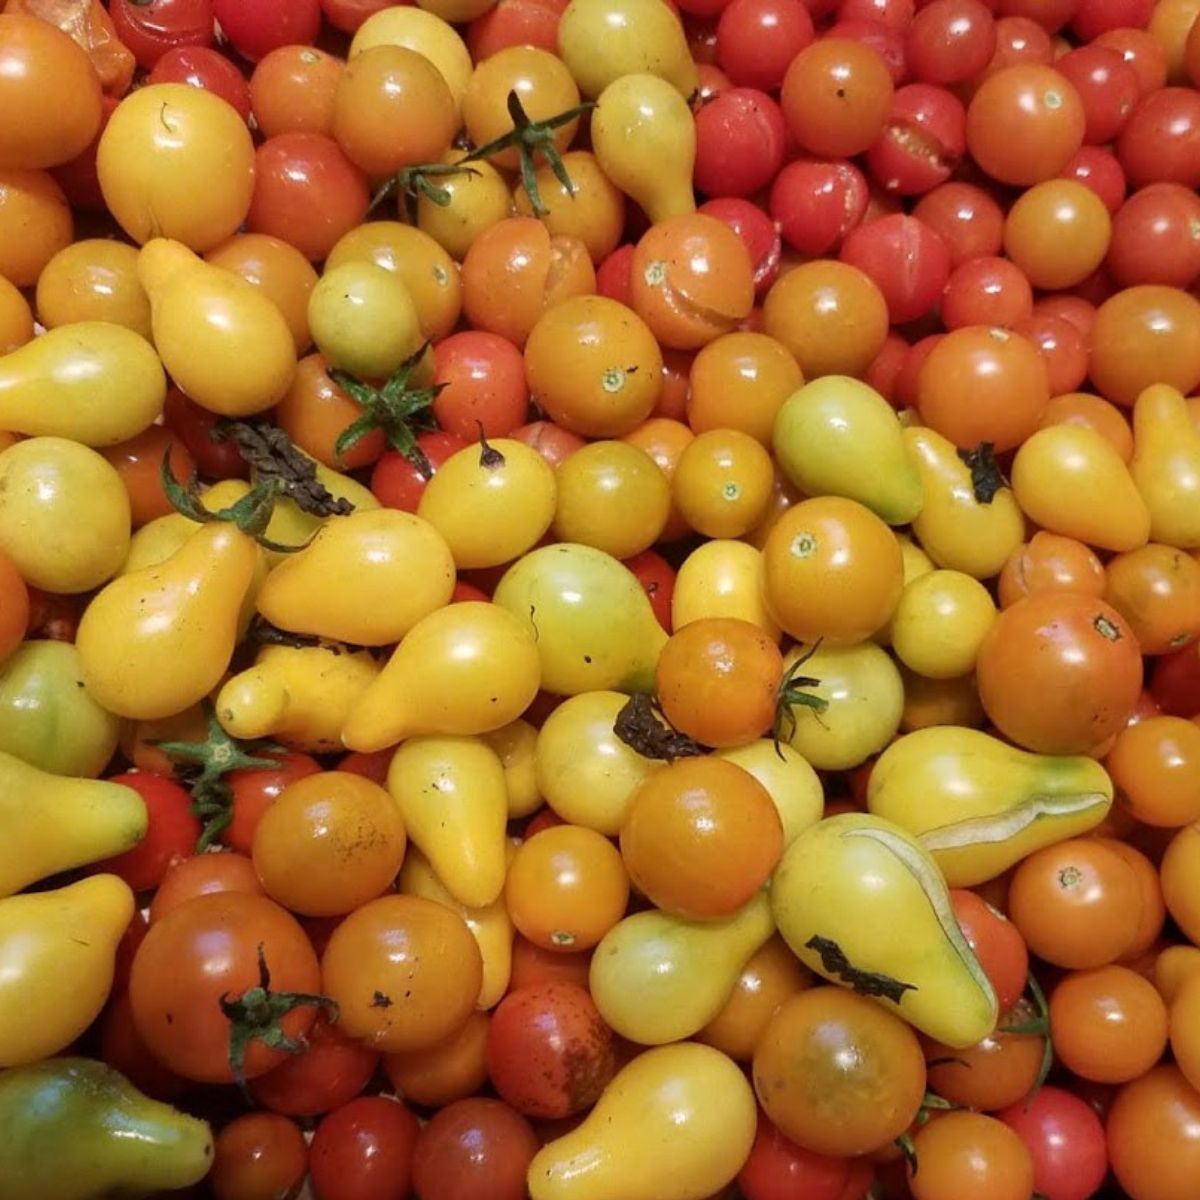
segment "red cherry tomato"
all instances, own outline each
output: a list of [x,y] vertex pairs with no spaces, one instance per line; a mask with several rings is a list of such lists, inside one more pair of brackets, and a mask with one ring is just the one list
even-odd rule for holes
[[1014,924],[975,893],[964,889],[952,889],[950,895],[956,918],[968,943],[974,951],[996,992],[1001,1012],[1005,1012],[1015,1004],[1024,991],[1029,970],[1028,953],[1024,940]]
[[672,632],[672,601],[677,571],[655,550],[647,550],[632,558],[624,560],[624,564],[638,579],[645,591],[658,622],[668,634]]
[[[744,199],[729,197],[711,200],[700,206],[699,211],[714,217],[728,225],[741,239],[751,260],[756,294],[759,298],[765,295],[780,273],[782,247],[780,234],[773,221],[759,206]],[[662,411],[661,398],[656,415],[668,415]],[[665,354],[664,369],[669,365]]]
[[779,88],[789,65],[798,53],[813,41],[814,29],[811,14],[799,0],[731,0],[723,9],[717,25],[717,63],[735,85],[758,88],[769,91]]
[[748,196],[769,184],[783,163],[787,130],[779,105],[766,93],[755,89],[736,87],[722,92],[698,111],[695,120],[697,138],[694,182],[701,192],[713,197]]
[[991,60],[983,73],[983,79],[1007,67],[1020,64],[1034,64],[1051,65],[1054,60],[1054,47],[1050,36],[1039,22],[1023,16],[1005,16],[996,21],[996,47]]
[[476,1097],[457,1101],[440,1110],[422,1130],[414,1162],[414,1188],[421,1200],[525,1200],[527,1168],[538,1148],[538,1139],[527,1120],[505,1103],[494,1099]]
[[1200,94],[1190,88],[1168,87],[1144,97],[1137,105],[1121,133],[1116,146],[1117,156],[1134,188],[1155,182],[1175,182],[1190,188],[1200,187]]
[[951,181],[922,196],[912,214],[939,235],[950,252],[951,266],[955,267],[972,258],[999,255],[1003,246],[1004,213],[994,195],[971,183]]
[[1155,0],[1080,0],[1071,23],[1071,28],[1082,42],[1091,42],[1107,31],[1119,29],[1144,29],[1155,6]]
[[269,768],[249,768],[232,771],[226,778],[233,795],[232,821],[222,835],[222,842],[248,856],[251,852],[255,830],[264,812],[291,783],[321,771],[320,764],[310,756],[295,751],[276,754],[278,766]]
[[746,1200],[842,1200],[851,1176],[851,1160],[826,1156],[802,1148],[786,1137],[760,1109],[755,1138],[749,1156],[737,1176],[737,1187]]
[[627,243],[612,251],[597,268],[596,275],[597,293],[631,307],[631,279],[633,258],[636,248],[634,244]]
[[218,415],[196,404],[175,387],[170,387],[164,406],[164,421],[168,428],[179,437],[195,463],[199,474],[210,479],[249,478],[249,468],[232,439],[217,439],[214,435],[219,419]]
[[415,1114],[401,1102],[384,1096],[368,1096],[355,1099],[328,1114],[317,1127],[310,1146],[309,1164],[313,1183],[322,1200],[405,1200],[411,1188],[415,1150],[420,1133],[420,1124]]
[[888,192],[904,195],[915,195],[927,192],[948,179],[965,151],[965,110],[960,100],[945,88],[919,82],[896,90],[886,127],[880,137],[867,151],[867,163],[875,180]]
[[201,823],[192,812],[191,794],[173,780],[147,772],[132,771],[111,777],[111,781],[131,788],[141,796],[147,808],[148,825],[145,837],[131,850],[97,864],[96,869],[119,875],[136,892],[147,891],[159,885],[174,860],[195,855],[197,841],[201,834]]
[[110,0],[109,14],[119,38],[134,54],[140,66],[147,71],[152,70],[160,57],[175,46],[210,46],[214,38],[214,17],[213,0]]
[[920,82],[941,84],[962,83],[979,75],[990,62],[996,47],[996,22],[990,10],[979,0],[932,0],[916,13],[907,34],[906,53],[911,74]]
[[915,9],[914,0],[843,0],[837,11],[838,21],[858,19],[872,20],[901,31],[905,30],[912,21]]
[[496,5],[470,23],[467,34],[467,44],[474,62],[478,63],[503,49],[523,45],[541,49],[552,54],[557,54],[557,32],[566,0],[500,0]]
[[1010,329],[1033,314],[1033,290],[1024,274],[1008,259],[989,256],[969,260],[954,269],[948,280],[941,303],[942,323],[950,330],[970,325],[987,324]]
[[1090,188],[1100,198],[1111,215],[1116,213],[1124,201],[1126,190],[1125,172],[1110,150],[1094,146],[1085,145],[1080,148],[1059,173],[1061,177],[1075,180]]
[[864,374],[865,381],[891,403],[895,403],[897,378],[902,370],[910,349],[909,343],[900,335],[894,331],[890,331],[882,348]]
[[1079,390],[1087,376],[1088,348],[1086,335],[1068,319],[1048,312],[1036,312],[1012,326],[1015,332],[1032,342],[1041,353],[1046,370],[1050,396],[1058,396]]
[[321,0],[321,9],[327,21],[335,28],[344,32],[353,33],[371,16],[382,9],[393,6],[391,0]]
[[1134,71],[1115,50],[1097,45],[1087,45],[1071,51],[1057,60],[1055,66],[1075,87],[1083,103],[1085,118],[1085,142],[1095,145],[1102,145],[1112,141],[1126,124],[1139,97],[1138,79]]
[[[371,489],[382,505],[415,513],[428,479],[417,465],[398,451],[387,451],[375,464],[371,477]],[[419,434],[417,444],[434,471],[452,455],[470,443],[453,433],[437,431]]]
[[159,58],[146,82],[153,84],[169,82],[182,83],[212,92],[228,102],[245,121],[249,119],[251,108],[249,87],[245,78],[229,59],[214,50],[204,46],[178,46],[169,50]]
[[519,349],[503,337],[484,331],[467,330],[445,338],[434,347],[434,385],[443,387],[433,404],[433,413],[442,430],[468,441],[478,439],[481,426],[487,438],[505,437],[525,421],[529,400],[523,356]]
[[1089,1103],[1061,1088],[1047,1085],[1039,1089],[1035,1095],[1000,1112],[995,1115],[1020,1136],[1034,1162],[1034,1189],[1048,1200],[1086,1200],[1096,1194],[1107,1174],[1108,1162],[1104,1128]]
[[839,21],[828,29],[825,36],[844,39],[860,43],[876,52],[888,68],[894,84],[899,86],[909,77],[905,34],[903,30],[874,19],[846,18]]
[[320,29],[321,19],[321,0],[213,0],[214,13],[225,35],[243,58],[255,62],[276,48],[287,45],[308,45],[314,42]]
[[950,253],[939,235],[916,218],[903,214],[893,214],[859,226],[848,235],[839,254],[841,260],[859,268],[875,282],[886,300],[892,324],[903,324],[929,313],[941,298],[950,273]]
[[1200,197],[1191,189],[1175,183],[1155,183],[1132,194],[1114,217],[1107,261],[1108,268],[1117,282],[1126,287],[1142,284],[1158,284],[1187,288],[1200,274]]
[[860,223],[867,208],[869,192],[865,178],[857,166],[846,160],[824,161],[800,159],[786,165],[780,172],[772,186],[769,203],[770,215],[779,226],[783,239],[795,250],[804,255],[821,256],[837,250],[848,233]]

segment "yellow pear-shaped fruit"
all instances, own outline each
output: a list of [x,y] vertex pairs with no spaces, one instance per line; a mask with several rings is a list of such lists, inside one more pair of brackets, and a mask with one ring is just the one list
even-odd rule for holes
[[306,753],[328,753],[342,749],[341,732],[347,712],[379,674],[379,666],[368,651],[351,652],[339,645],[294,646],[264,646],[252,666],[229,679],[222,687],[215,702],[217,718],[228,734],[239,739],[271,738]]
[[1151,540],[1184,549],[1200,548],[1200,432],[1193,424],[1188,402],[1177,389],[1165,384],[1157,384],[1145,390],[1136,400],[1133,411],[1134,453],[1128,469],[1149,512]]
[[64,436],[91,446],[107,446],[130,439],[150,426],[161,413],[166,392],[166,380],[158,355],[147,341],[122,325],[90,320],[55,328],[0,358],[0,429],[32,436]]
[[543,1147],[528,1166],[527,1181],[531,1200],[702,1200],[722,1191],[744,1164],[754,1139],[757,1113],[753,1092],[741,1068],[719,1051],[692,1041],[646,1051],[620,1070],[579,1126]]
[[1040,848],[1081,835],[1098,826],[1109,813],[1114,787],[1102,764],[1087,756],[1052,756],[1029,753],[974,729],[943,726],[920,730],[895,740],[879,758],[869,778],[868,801],[869,811],[907,829],[932,854],[951,887],[970,887],[993,878]]
[[1107,551],[1126,552],[1144,545],[1151,536],[1151,515],[1126,465],[1109,441],[1090,427],[1077,424],[1057,424],[1038,430],[1021,445],[1012,464],[1012,486],[1022,511],[1041,528]]
[[65,777],[46,773],[11,755],[0,753],[0,820],[5,832],[0,857],[0,897],[8,896],[48,876],[122,853],[134,847],[145,836],[148,820],[144,801],[134,789],[108,781]]
[[773,935],[775,928],[766,892],[759,892],[737,913],[718,921],[692,921],[657,910],[642,911],[626,918],[609,930],[596,948],[591,961],[589,988],[605,1022],[623,1037],[642,1044],[659,1045],[690,1037],[710,1022],[726,1003],[747,960]]
[[644,209],[654,223],[696,210],[692,182],[696,150],[694,119],[686,101],[672,84],[650,73],[622,75],[605,88],[592,115],[591,134],[594,155],[608,178]]
[[162,563],[115,578],[98,593],[85,611],[76,638],[83,681],[99,704],[117,715],[142,721],[172,715],[203,698],[217,685],[227,668],[237,640],[241,608],[257,569],[259,548],[252,538],[227,522],[202,524],[183,546]]
[[923,492],[919,473],[905,447],[897,413],[879,393],[865,383],[847,376],[829,375],[809,382],[786,400],[775,418],[773,443],[777,461],[789,480],[807,496],[838,495],[859,501],[890,525],[909,525],[922,508]]
[[741,540],[715,539],[703,543],[690,553],[679,568],[672,597],[672,624],[676,631],[695,620],[724,617],[748,621],[758,626],[774,640],[780,639],[781,631],[765,602],[763,578],[764,572],[761,550]]
[[937,566],[959,571],[982,580],[996,576],[1014,549],[1025,539],[1025,521],[1012,490],[997,476],[974,481],[972,468],[961,458],[955,445],[934,431],[920,426],[903,429],[902,437],[917,466],[925,499],[911,526],[920,546]]
[[443,905],[459,914],[478,945],[483,965],[483,978],[477,1008],[486,1011],[494,1007],[507,992],[511,976],[514,927],[502,895],[488,905],[481,907],[469,907],[457,901],[438,877],[429,861],[419,849],[409,847],[398,880],[398,888],[401,893],[420,897]]
[[423,852],[440,881],[458,902],[474,909],[491,905],[502,893],[507,867],[507,806],[503,765],[496,754],[481,739],[466,737],[412,738],[395,752],[388,771],[387,786],[400,808],[410,841]]
[[685,101],[695,92],[700,81],[680,18],[661,0],[572,0],[563,11],[558,27],[558,52],[585,97],[596,98],[619,77],[646,73],[667,81]]
[[899,826],[870,814],[848,813],[824,819],[803,832],[784,853],[771,883],[772,905],[779,931],[802,963],[828,980],[877,999],[931,1037],[957,1049],[973,1045],[993,1031],[999,1010],[994,989],[957,923],[945,881],[932,857],[911,834]]
[[533,636],[541,659],[542,687],[557,694],[570,695],[602,689],[651,691],[658,658],[667,638],[638,579],[621,563],[599,549],[572,543],[555,543],[525,554],[505,575],[494,592],[494,602],[520,619]]
[[14,895],[0,901],[0,1067],[11,1067],[36,1061],[58,1053],[80,1036],[100,1013],[112,986],[116,949],[134,913],[134,896],[128,885],[114,874],[98,874],[54,891]]
[[445,606],[420,620],[405,637],[380,674],[351,707],[343,729],[343,743],[353,750],[376,751],[419,734],[479,735],[499,728],[520,717],[536,695],[540,680],[540,663],[534,637],[527,624],[492,603],[467,602]]
[[158,237],[146,243],[139,255],[138,276],[150,299],[155,343],[160,359],[176,384],[196,403],[222,416],[241,417],[263,412],[285,396],[296,370],[296,344],[284,316],[265,294],[239,276],[205,262],[180,242]]
[[455,565],[449,547],[434,527],[416,515],[391,508],[379,508],[327,520],[309,545],[276,565],[257,597],[258,611],[277,628],[365,646],[390,645],[399,641],[423,618],[448,603],[456,582]]

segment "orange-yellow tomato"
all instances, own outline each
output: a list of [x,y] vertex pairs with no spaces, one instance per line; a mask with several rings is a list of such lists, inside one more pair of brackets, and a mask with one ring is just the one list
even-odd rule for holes
[[71,243],[73,232],[73,216],[63,191],[47,171],[0,167],[0,275],[19,287],[34,286],[43,269],[58,252]]

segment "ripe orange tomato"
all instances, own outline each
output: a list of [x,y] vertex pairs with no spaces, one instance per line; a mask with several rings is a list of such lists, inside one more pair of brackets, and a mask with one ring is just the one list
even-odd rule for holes
[[912,1142],[917,1169],[908,1166],[909,1185],[914,1200],[958,1200],[969,1195],[984,1200],[1025,1200],[1033,1193],[1034,1167],[1030,1153],[1020,1136],[1001,1121],[979,1113],[959,1111],[947,1113],[928,1123],[917,1132]]
[[1200,560],[1174,547],[1152,543],[1136,550],[1118,555],[1107,564],[1104,597],[1129,623],[1145,655],[1158,655],[1180,649],[1200,636]]
[[250,79],[251,107],[257,126],[265,139],[287,132],[306,132],[332,136],[334,97],[345,66],[342,60],[313,46],[291,45],[274,49],[258,62]]
[[72,213],[62,189],[47,171],[0,167],[0,276],[19,287],[31,287],[54,256],[71,244],[73,233]]
[[1200,727],[1191,721],[1170,715],[1155,715],[1123,729],[1117,736],[1104,764],[1132,817],[1144,824],[1177,829],[1200,819]]
[[766,514],[774,485],[774,464],[768,451],[750,435],[734,429],[712,429],[699,434],[683,450],[672,479],[672,493],[679,512],[692,529],[710,538],[738,538],[756,528]]
[[1029,595],[1047,591],[1063,591],[1099,598],[1105,596],[1106,580],[1105,568],[1092,550],[1082,542],[1039,529],[1029,541],[1018,546],[1005,563],[998,580],[998,596],[1002,608],[1008,608]]

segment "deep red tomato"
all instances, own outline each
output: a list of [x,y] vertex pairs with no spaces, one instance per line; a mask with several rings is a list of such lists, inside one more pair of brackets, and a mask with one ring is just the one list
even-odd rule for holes
[[873,20],[899,30],[905,30],[911,22],[915,9],[914,0],[842,0],[837,12],[838,20],[858,19]]
[[697,141],[694,180],[697,188],[710,197],[749,196],[769,184],[783,163],[786,139],[786,128],[779,105],[767,93],[751,88],[735,87],[722,92],[698,111],[695,120]]
[[996,23],[990,9],[978,0],[931,0],[916,13],[908,30],[906,47],[907,61],[913,77],[922,82],[944,84],[961,83],[976,77],[988,66],[996,47]]
[[1010,329],[1031,316],[1033,309],[1033,290],[1025,275],[1006,258],[988,256],[972,259],[958,266],[950,275],[941,303],[941,318],[948,330],[974,325],[984,324]]
[[1194,644],[1172,654],[1161,656],[1155,660],[1149,687],[1149,691],[1164,713],[1189,718],[1200,715],[1200,653]]
[[1080,0],[1070,26],[1082,42],[1091,42],[1107,31],[1119,29],[1144,29],[1155,6],[1155,0]]
[[310,1148],[310,1171],[315,1188],[323,1200],[406,1200],[411,1190],[415,1148],[420,1134],[420,1124],[415,1114],[401,1102],[384,1096],[358,1097],[328,1114],[317,1127]]
[[285,45],[306,45],[314,42],[320,29],[321,15],[320,0],[213,0],[214,13],[224,33],[240,55],[254,63],[272,50]]
[[624,565],[636,576],[646,592],[657,620],[666,632],[672,632],[672,602],[677,571],[655,550],[647,550],[636,556],[624,561]]
[[196,404],[173,385],[168,391],[164,407],[164,421],[168,428],[178,436],[193,459],[200,474],[208,479],[249,478],[249,468],[232,439],[217,440],[213,435],[219,419],[218,415]]
[[778,89],[792,59],[814,39],[813,20],[805,6],[797,0],[731,0],[721,12],[717,27],[717,63],[735,85],[759,88],[769,91]]
[[110,0],[109,13],[119,38],[134,54],[142,68],[149,71],[168,50],[181,45],[210,46],[214,38],[214,19],[213,0]]
[[[780,234],[774,223],[762,208],[748,200],[734,197],[724,197],[704,202],[699,211],[724,222],[741,238],[752,263],[756,296],[763,297],[778,277],[781,265],[782,244]],[[663,409],[663,399],[661,398],[655,415],[668,415]],[[669,354],[664,356],[664,374],[670,369]]]
[[467,330],[446,337],[434,347],[434,384],[444,388],[433,403],[433,413],[441,429],[466,441],[477,440],[481,427],[488,438],[507,436],[526,419],[529,401],[523,355],[515,345],[499,335],[484,331]]
[[350,33],[354,32],[373,14],[392,5],[392,0],[321,0],[321,9],[328,22],[337,29]]
[[1200,199],[1194,190],[1176,183],[1156,183],[1139,190],[1129,197],[1114,218],[1106,265],[1118,283],[1127,287],[1142,284],[1158,284],[1187,288],[1200,273]]
[[857,166],[846,160],[824,161],[799,159],[786,165],[777,176],[771,190],[769,204],[771,216],[779,227],[783,238],[794,249],[804,255],[821,256],[837,250],[848,233],[859,224],[867,208],[869,191],[865,178]]
[[527,1168],[538,1148],[538,1139],[528,1121],[504,1102],[483,1097],[460,1100],[440,1110],[421,1131],[413,1167],[413,1186],[420,1200],[525,1200]]
[[946,88],[920,83],[899,88],[895,93],[887,124],[880,137],[867,151],[867,163],[877,183],[889,192],[905,195],[920,195],[948,180],[965,150],[965,110],[960,100]]
[[1025,990],[1028,974],[1028,953],[1024,940],[1015,925],[975,893],[964,889],[953,889],[950,894],[955,916],[968,943],[974,951],[996,992],[1001,1012],[1005,1012],[1015,1004]]
[[344,1035],[321,1013],[307,1036],[307,1046],[302,1052],[287,1059],[277,1067],[252,1081],[249,1088],[258,1104],[275,1112],[294,1117],[313,1117],[342,1108],[361,1093],[372,1078],[379,1060],[378,1054]]
[[1168,69],[1165,50],[1155,37],[1143,28],[1118,27],[1109,30],[1095,39],[1095,44],[1116,50],[1127,64],[1132,67],[1138,78],[1140,96],[1145,96],[1164,87],[1167,81]]
[[273,768],[247,768],[231,772],[225,777],[233,796],[232,820],[222,835],[221,841],[244,854],[250,854],[255,830],[263,814],[285,788],[297,780],[319,772],[320,764],[310,756],[296,751],[274,755],[279,765]]
[[1083,103],[1085,116],[1085,142],[1095,145],[1103,145],[1113,140],[1125,126],[1139,97],[1138,79],[1135,73],[1116,51],[1102,46],[1088,45],[1072,50],[1057,60],[1056,67],[1075,87]]
[[617,301],[627,306],[631,306],[631,279],[633,258],[636,246],[627,242],[610,253],[599,265],[596,272],[596,285],[598,294]]
[[897,379],[908,356],[910,348],[909,343],[899,334],[891,330],[883,346],[864,374],[864,380],[891,403],[895,403]]
[[525,1116],[558,1120],[588,1109],[594,1104],[615,1073],[614,1035],[602,1019],[588,991],[571,983],[546,983],[510,992],[494,1011],[488,1032],[487,1061],[489,1076],[500,1097]]
[[250,231],[269,234],[290,243],[313,261],[323,260],[337,241],[346,233],[362,224],[370,203],[370,191],[365,174],[349,160],[335,141],[317,133],[286,133],[267,140],[256,151],[255,186],[247,222]]
[[1048,65],[1054,61],[1054,47],[1049,34],[1036,20],[1021,16],[1005,16],[996,21],[996,49],[983,75],[984,79],[1009,66],[1033,63]]
[[111,777],[111,781],[132,788],[142,797],[147,809],[148,827],[144,839],[124,854],[97,864],[95,869],[118,874],[136,893],[158,887],[174,860],[194,855],[202,824],[193,813],[191,795],[175,781],[148,772],[132,771]]
[[737,1176],[737,1185],[746,1200],[842,1200],[850,1180],[852,1160],[832,1157],[805,1150],[786,1137],[760,1109],[755,1139],[748,1158]]
[[1109,149],[1086,145],[1081,147],[1062,169],[1060,177],[1075,180],[1092,189],[1100,198],[1111,215],[1119,210],[1125,197],[1126,187],[1125,173],[1115,156]]
[[1190,188],[1200,187],[1200,94],[1190,88],[1168,87],[1143,98],[1134,110],[1117,141],[1117,156],[1132,185],[1138,187],[1154,182],[1175,182]]
[[950,253],[940,236],[917,218],[899,212],[859,226],[846,237],[839,255],[841,260],[859,268],[874,281],[887,302],[889,317],[893,324],[905,324],[930,312],[940,300],[950,274]]
[[[415,513],[428,480],[417,465],[398,451],[387,451],[375,464],[371,477],[371,489],[382,505]],[[456,434],[438,431],[421,433],[416,442],[434,471],[453,454],[468,445],[467,441]]]
[[339,761],[336,770],[362,776],[386,787],[387,774],[394,751],[394,746],[384,750],[375,752],[353,751],[343,756]]
[[150,84],[173,82],[186,84],[212,92],[228,102],[245,121],[249,119],[251,107],[249,86],[245,78],[230,60],[215,50],[204,46],[178,46],[169,50],[159,58],[148,78]]
[[1048,1200],[1087,1200],[1097,1192],[1107,1173],[1108,1163],[1104,1129],[1097,1115],[1085,1101],[1061,1088],[1047,1085],[1038,1090],[1034,1096],[995,1114],[1021,1137],[1034,1162],[1034,1189]]
[[[232,1024],[222,1002],[233,1002],[261,984],[260,962],[267,964],[272,992],[313,996],[320,991],[320,966],[306,933],[290,913],[264,896],[223,891],[191,899],[153,924],[135,954],[129,986],[136,1028],[154,1056],[184,1077],[200,1082],[227,1083],[235,1078]],[[271,1025],[254,1024],[252,1037],[245,1049],[243,1071],[249,1080],[282,1063],[287,1052],[264,1044],[263,1035],[270,1036]],[[315,1021],[317,1007],[302,1002],[282,1016],[275,1027],[292,1040],[303,1037]]]
[[1001,17],[1019,17],[1035,21],[1049,34],[1055,33],[1070,21],[1078,6],[1079,0],[1001,0],[995,9]]

